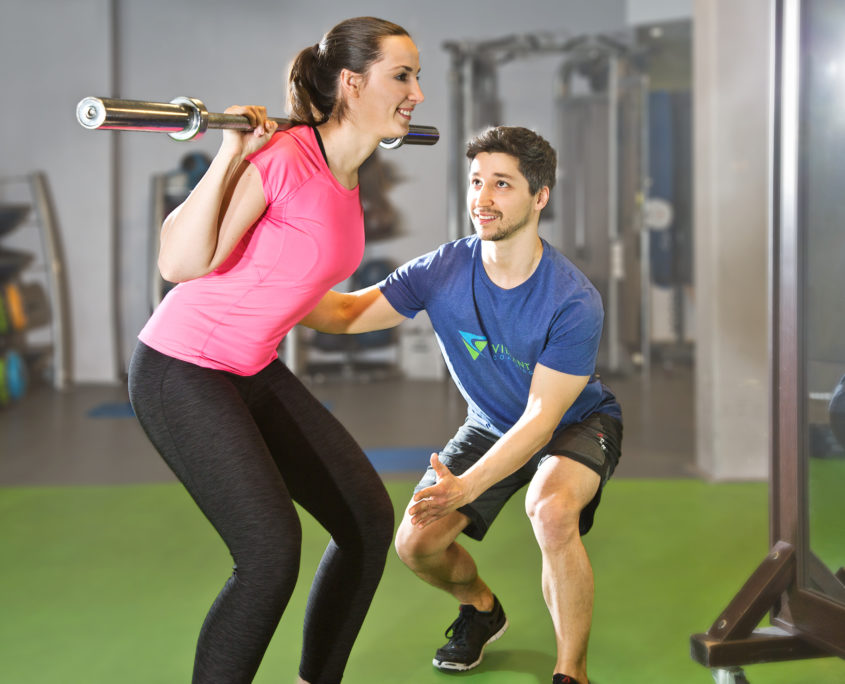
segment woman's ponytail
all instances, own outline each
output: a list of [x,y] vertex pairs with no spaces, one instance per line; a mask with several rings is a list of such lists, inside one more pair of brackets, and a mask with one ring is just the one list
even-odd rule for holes
[[336,96],[336,83],[329,83],[329,92],[325,92],[325,85],[321,83],[325,68],[321,68],[319,56],[319,44],[301,50],[291,65],[288,86],[288,104],[292,121],[297,124],[318,125],[329,119],[333,109]]

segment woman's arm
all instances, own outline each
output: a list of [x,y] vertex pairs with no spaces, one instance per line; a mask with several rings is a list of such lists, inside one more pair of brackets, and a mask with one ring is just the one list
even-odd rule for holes
[[245,115],[256,126],[252,132],[225,131],[222,144],[206,173],[185,201],[166,218],[162,227],[158,266],[163,278],[172,282],[179,282],[199,277],[212,271],[222,264],[246,232],[264,212],[266,205],[261,178],[257,170],[246,161],[246,157],[266,144],[277,128],[277,124],[266,120],[266,113],[263,107],[236,107],[227,108],[226,113]]

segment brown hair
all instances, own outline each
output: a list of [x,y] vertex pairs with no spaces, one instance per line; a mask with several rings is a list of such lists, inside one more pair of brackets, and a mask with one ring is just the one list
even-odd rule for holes
[[324,35],[320,42],[301,51],[294,60],[290,68],[288,90],[288,102],[292,120],[296,123],[302,123],[314,126],[323,123],[333,117],[341,120],[345,113],[345,102],[337,96],[339,76],[343,68],[365,76],[372,64],[382,57],[382,39],[391,36],[408,36],[407,31],[397,24],[373,17],[357,17],[340,22]]
[[538,134],[528,128],[499,126],[488,129],[470,140],[467,144],[466,157],[472,161],[481,152],[493,153],[498,152],[510,155],[517,159],[519,171],[529,183],[529,190],[532,196],[544,187],[553,188],[555,183],[557,159],[556,152],[547,141]]

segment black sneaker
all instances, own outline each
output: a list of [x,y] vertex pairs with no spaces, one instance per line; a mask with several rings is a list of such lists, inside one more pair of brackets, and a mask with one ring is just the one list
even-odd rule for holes
[[445,636],[450,639],[445,645],[437,650],[433,663],[437,669],[453,671],[464,671],[476,667],[482,660],[484,647],[502,636],[509,625],[499,600],[494,595],[494,605],[492,610],[488,612],[479,611],[471,605],[461,605],[459,616],[446,631]]
[[575,679],[567,675],[557,673],[553,675],[553,684],[579,684],[578,680]]

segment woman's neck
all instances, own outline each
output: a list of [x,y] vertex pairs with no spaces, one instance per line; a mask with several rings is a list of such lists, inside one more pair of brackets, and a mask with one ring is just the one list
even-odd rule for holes
[[351,122],[332,119],[317,126],[322,139],[329,167],[336,179],[346,188],[352,189],[358,185],[358,170],[362,163],[371,155],[378,145],[379,140],[373,136],[364,134],[360,131]]

